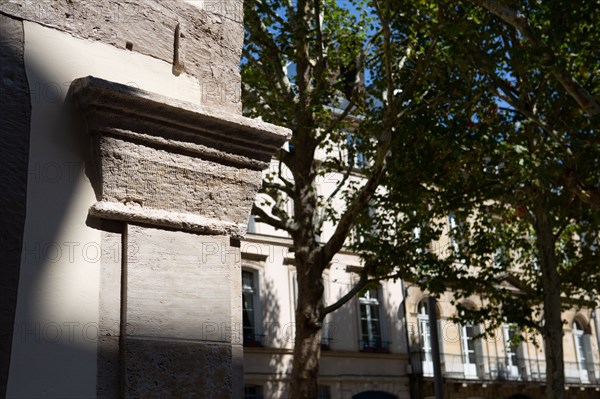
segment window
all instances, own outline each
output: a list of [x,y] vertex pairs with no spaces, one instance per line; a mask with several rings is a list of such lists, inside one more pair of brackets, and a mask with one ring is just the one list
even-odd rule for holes
[[256,231],[256,218],[254,215],[250,215],[248,221],[247,228],[247,232],[250,233],[255,233]]
[[353,226],[351,230],[350,231],[348,238],[348,245],[357,245],[363,243],[365,240],[365,238],[358,226]]
[[466,324],[461,327],[461,335],[462,353],[463,367],[465,378],[477,378],[476,355],[476,341],[475,343],[476,330],[475,326],[471,324]]
[[573,323],[573,336],[578,367],[580,380],[583,382],[588,382],[588,376],[586,364],[586,357],[584,343],[584,331],[580,323],[576,319]]
[[[421,223],[412,228],[412,239],[413,243],[417,245],[417,247],[415,251],[417,254],[421,254],[427,252],[427,244],[421,242],[422,238],[422,227],[424,227],[424,223]],[[417,218],[417,213],[418,212],[414,211],[412,213],[412,217]],[[425,246],[422,245],[425,244]]]
[[246,270],[242,270],[242,299],[243,321],[243,342],[244,346],[251,346],[258,347],[262,346],[262,335],[258,334],[258,325],[257,321],[258,317],[258,295],[257,272]]
[[[457,216],[455,212],[450,212],[448,216],[449,234],[450,244],[454,255],[458,256],[460,252],[461,246],[463,246],[463,251],[466,243],[465,240],[460,238],[461,235],[465,233],[460,230],[463,230],[465,226],[465,222]],[[461,262],[464,262],[464,259],[457,259]]]
[[512,326],[507,325],[503,325],[503,332],[505,347],[505,351],[506,373],[508,379],[518,379],[520,375],[519,371],[517,353],[517,347],[514,342],[514,338],[517,334],[517,330]]
[[244,388],[244,399],[263,399],[262,387],[257,385],[245,385]]
[[422,356],[422,364],[423,374],[427,376],[433,375],[433,365],[430,329],[429,316],[429,312],[427,300],[422,300],[418,306],[418,325]]
[[368,289],[359,299],[360,315],[361,337],[361,351],[378,352],[388,352],[387,343],[382,342],[380,314],[380,304],[378,298],[378,289]]
[[367,165],[366,161],[366,157],[360,148],[362,144],[362,138],[358,137],[351,133],[348,133],[346,137],[348,153],[348,162],[354,162],[353,167],[358,169],[363,168]]
[[458,225],[456,214],[454,212],[450,212],[448,216],[448,220],[450,232],[450,237],[452,248],[454,251],[454,253],[457,253],[459,249],[458,243],[453,234],[455,234],[455,230],[457,229]]

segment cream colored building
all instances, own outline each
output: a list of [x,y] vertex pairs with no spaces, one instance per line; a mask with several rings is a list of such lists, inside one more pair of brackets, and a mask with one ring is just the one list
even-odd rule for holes
[[[320,383],[324,398],[350,398],[357,394],[373,391],[385,392],[399,398],[408,398],[409,379],[407,373],[408,360],[405,325],[402,315],[402,286],[400,282],[386,282],[367,296],[354,299],[326,318],[322,344],[320,372]],[[244,304],[244,376],[248,392],[262,392],[263,398],[284,398],[291,369],[294,327],[295,291],[295,272],[293,252],[289,250],[291,243],[288,239],[252,233],[248,235],[241,248]],[[353,283],[353,275],[347,271],[359,266],[359,259],[351,253],[343,252],[336,256],[324,278],[326,302],[331,303],[342,296]]]
[[241,116],[239,65],[243,38],[242,1],[133,0],[125,2],[46,0],[0,1],[0,172],[0,398],[118,398],[179,397],[236,398],[243,397],[242,342],[230,331],[241,322],[239,239],[244,234],[250,208],[272,154],[287,140],[287,130]]
[[[544,395],[546,371],[543,343],[540,336],[530,336],[523,333],[525,341],[515,347],[510,341],[512,335],[520,333],[514,326],[504,325],[491,337],[475,338],[482,328],[477,325],[457,325],[448,319],[456,315],[456,308],[451,304],[452,292],[446,292],[436,303],[441,363],[444,380],[446,398],[520,398],[543,399]],[[563,341],[567,398],[600,398],[600,367],[596,313],[588,309],[572,310],[562,313],[566,322]],[[412,370],[414,397],[433,397],[433,367],[429,331],[429,315],[428,296],[416,287],[409,287],[406,304],[410,346],[410,362]],[[482,305],[480,298],[470,298],[462,303],[467,307],[477,307]]]
[[[327,316],[322,345],[320,373],[321,398],[346,399],[433,398],[433,362],[431,351],[427,295],[409,282],[389,281],[381,284],[378,290],[353,299],[337,311]],[[247,398],[285,398],[291,370],[295,300],[295,271],[291,240],[283,233],[251,219],[247,236],[241,247],[244,305],[244,380]],[[514,348],[509,341],[512,335],[518,333],[512,326],[502,326],[492,338],[475,339],[481,326],[453,324],[449,319],[456,314],[451,291],[437,301],[438,328],[445,399],[544,399],[545,369],[543,343],[539,337],[525,337],[527,341]],[[587,308],[565,312],[563,316],[567,323],[564,336],[565,372],[568,390],[567,398],[600,398],[600,373],[597,316]],[[324,276],[325,300],[329,304],[341,297],[352,285],[357,275],[351,273],[361,266],[360,258],[350,252],[341,251],[334,259]],[[327,195],[330,186],[324,179],[317,189],[321,195]],[[463,304],[473,307],[481,306],[481,299],[473,297]],[[322,237],[325,241],[333,227],[325,225]]]

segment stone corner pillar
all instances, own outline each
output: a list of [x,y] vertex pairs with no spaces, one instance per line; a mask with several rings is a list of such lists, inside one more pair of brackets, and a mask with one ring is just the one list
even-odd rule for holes
[[[273,154],[289,136],[288,130],[267,123],[177,100],[93,77],[86,77],[73,81],[68,97],[88,132],[91,142],[87,173],[98,200],[89,210],[88,224],[111,225],[102,246],[103,254],[100,297],[100,317],[98,351],[98,396],[235,398],[243,396],[242,359],[241,284],[239,240],[245,233],[248,216],[261,181],[261,171],[267,167]],[[120,248],[119,257],[105,255],[114,253],[114,248]]]

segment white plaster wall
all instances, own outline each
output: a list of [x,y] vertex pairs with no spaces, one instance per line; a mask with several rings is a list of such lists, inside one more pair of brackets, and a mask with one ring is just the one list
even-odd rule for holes
[[[332,172],[322,176],[316,176],[316,186],[317,194],[325,200],[329,198],[343,178],[342,173]],[[277,237],[290,237],[285,231],[276,229],[268,224],[262,223],[256,223],[254,233],[263,235],[267,235]],[[346,210],[347,203],[340,194],[341,190],[336,196],[332,198],[328,203],[341,214]],[[337,225],[327,221],[322,226],[321,238],[322,242],[327,241],[333,234]],[[348,187],[349,184],[355,184],[358,189],[366,182],[366,179],[357,173],[353,173],[349,178],[344,187]],[[273,158],[268,170],[263,171],[263,177],[274,174],[277,176],[279,172],[279,162]],[[255,203],[264,209],[269,213],[270,206],[262,206],[262,201],[272,202],[270,198],[263,194],[259,194],[256,199]],[[281,172],[282,176],[290,181],[293,181],[292,173],[285,165],[281,165]],[[293,201],[288,201],[286,209],[289,215],[293,215]],[[319,154],[323,151],[319,149],[314,159],[320,159]]]
[[[63,103],[70,84],[74,79],[91,75],[195,103],[201,98],[198,81],[187,75],[173,76],[170,64],[153,58],[99,43],[75,38],[62,32],[25,21],[24,26],[26,67],[32,99],[32,110],[27,209],[17,307],[7,397],[14,398],[48,397],[61,398],[96,397],[96,349],[98,317],[99,274],[101,231],[85,225],[88,209],[95,201],[94,193],[85,172],[81,153],[87,142],[83,132],[70,133],[62,119]],[[121,249],[115,248],[115,257]]]

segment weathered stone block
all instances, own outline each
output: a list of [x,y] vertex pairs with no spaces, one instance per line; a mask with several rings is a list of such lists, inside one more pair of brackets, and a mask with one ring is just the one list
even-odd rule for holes
[[250,208],[261,182],[261,170],[267,168],[272,154],[282,145],[289,135],[289,130],[263,122],[169,98],[126,86],[91,77],[73,81],[69,97],[81,111],[94,141],[92,167],[87,170],[99,201],[91,209],[89,214],[101,218],[136,222],[210,234],[225,234],[238,239],[244,235]]
[[232,383],[232,347],[224,344],[211,344],[188,341],[181,342],[160,340],[140,339],[128,339],[126,345],[126,368],[125,397],[134,398],[212,398],[216,399],[223,398],[229,399],[233,397]]
[[241,314],[237,315],[237,325],[232,325],[232,313],[231,292],[232,280],[238,280],[238,276],[232,276],[231,272],[234,261],[234,253],[230,247],[228,237],[223,236],[211,237],[176,231],[161,230],[128,225],[127,286],[127,335],[209,341],[232,342],[232,334],[239,342]]
[[234,113],[241,113],[241,80],[239,72],[239,65],[243,40],[243,13],[241,0],[130,0],[126,2],[85,0],[12,0],[0,2],[0,12],[67,32],[76,37],[101,42],[173,63],[176,51],[184,64],[177,69],[195,77],[199,81],[201,94],[198,103],[221,108]]

